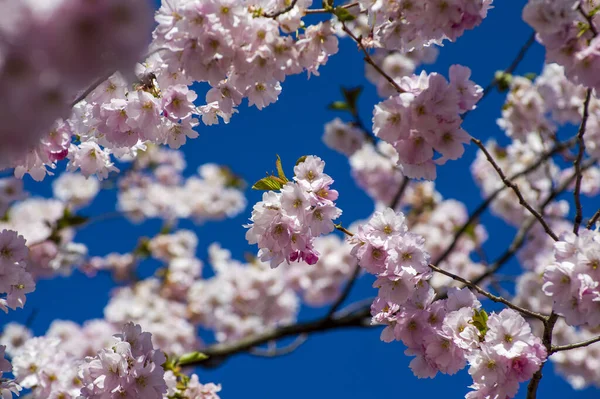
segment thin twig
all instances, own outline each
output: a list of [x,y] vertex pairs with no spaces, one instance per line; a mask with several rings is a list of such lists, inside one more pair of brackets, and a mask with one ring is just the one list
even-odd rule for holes
[[335,224],[335,228],[350,237],[354,236],[354,234],[345,228],[340,224],[336,225]]
[[[533,32],[524,44],[519,51],[517,55],[510,65],[504,70],[504,74],[512,74],[516,69],[523,59],[529,49],[533,44],[535,42],[536,32]],[[483,92],[482,99],[486,97],[494,88],[498,83],[497,79],[494,77],[490,83],[485,87]]]
[[406,91],[401,88],[395,80],[391,77],[377,65],[362,42],[362,37],[358,37],[351,32],[347,27],[343,21],[342,23],[342,28],[358,45],[365,55],[364,60],[369,64],[383,77],[392,85],[397,92],[402,93]]
[[277,17],[286,13],[292,10],[295,6],[298,0],[292,0],[290,4],[286,7],[278,11],[276,11],[272,13],[267,13],[263,14],[264,17],[271,18],[277,18]]
[[253,348],[248,352],[254,356],[271,358],[274,357],[280,357],[292,353],[304,343],[308,340],[308,334],[300,334],[293,342],[288,345],[284,347],[278,348],[277,347],[273,348],[266,349],[260,348]]
[[[524,245],[527,234],[534,225],[536,220],[533,216],[522,224],[509,247],[489,268],[485,273],[473,280],[473,283],[478,284],[495,273],[507,262],[511,259],[520,248]],[[540,207],[542,213],[548,205],[571,185],[575,178],[574,172],[569,178],[562,182],[562,184],[554,189],[543,202]],[[582,170],[585,170],[593,166],[596,160],[589,160],[584,163]]]
[[484,153],[488,161],[496,171],[504,184],[512,189],[519,199],[519,203],[529,211],[541,224],[546,232],[554,241],[558,241],[558,237],[547,223],[539,212],[538,212],[526,201],[518,187],[515,183],[508,179],[500,167],[480,140],[473,138],[470,140],[477,145]]
[[600,209],[596,211],[596,212],[593,216],[589,221],[586,227],[588,228],[586,229],[591,229],[594,225],[600,218]]
[[470,281],[445,270],[438,267],[430,263],[429,267],[433,270],[439,273],[447,276],[451,278],[456,281],[460,282],[467,286],[476,291],[480,294],[490,299],[495,302],[501,303],[512,309],[517,311],[528,316],[536,318],[543,321],[547,321],[547,317],[541,314],[522,307],[516,305],[502,297],[497,296],[492,294],[475,284]]
[[353,272],[344,289],[344,290],[333,305],[330,308],[325,318],[332,318],[337,311],[344,302],[348,297],[360,273],[361,268],[357,262],[355,263]]
[[[330,13],[334,10],[330,9],[326,9],[322,8],[323,9],[308,9],[304,12],[306,15],[313,14]],[[335,8],[349,9],[354,7],[359,6],[359,2],[355,2],[344,5],[342,5]]]
[[404,176],[402,182],[390,204],[391,209],[396,210],[399,206],[401,202],[403,196],[410,182],[410,180],[408,177]]
[[581,169],[581,164],[585,150],[585,143],[584,138],[589,112],[589,105],[592,93],[592,89],[588,88],[587,91],[584,103],[583,115],[577,136],[578,140],[578,145],[579,147],[577,156],[574,162],[574,167],[576,175],[576,179],[574,193],[574,200],[576,208],[576,213],[574,223],[573,232],[577,235],[583,218],[583,214],[581,200],[581,184],[583,176]]
[[[466,222],[455,233],[451,243],[433,263],[435,264],[439,264],[447,258],[452,252],[458,243],[459,240],[473,222],[480,217],[498,195],[508,187],[503,185],[487,197],[471,214]],[[575,143],[577,138],[573,137],[572,139],[557,145],[551,150],[541,155],[539,159],[528,167],[517,173],[516,173],[509,177],[509,180],[514,180],[522,176],[526,175],[535,170],[543,164],[543,162],[563,150],[570,147]]]
[[595,343],[600,342],[600,336],[597,336],[597,337],[584,341],[572,344],[565,345],[559,346],[553,346],[551,352],[552,353],[580,348],[588,346]]

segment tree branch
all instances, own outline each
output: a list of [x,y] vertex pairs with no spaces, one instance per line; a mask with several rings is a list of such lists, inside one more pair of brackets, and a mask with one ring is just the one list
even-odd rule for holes
[[597,336],[597,337],[584,341],[577,343],[559,346],[553,346],[551,351],[552,353],[580,348],[588,346],[595,343],[600,342],[600,336]]
[[298,0],[292,0],[290,4],[286,7],[281,10],[273,12],[274,13],[267,13],[263,14],[263,16],[269,18],[273,18],[273,19],[290,11],[294,8]]
[[[544,322],[544,330],[542,342],[546,349],[549,356],[551,352],[552,333],[555,324],[558,319],[558,315],[556,313],[552,312],[549,316]],[[529,382],[527,392],[527,399],[536,399],[537,395],[537,389],[539,385],[540,381],[542,377],[542,370],[545,364],[545,362],[540,365],[540,367]]]
[[331,319],[340,307],[348,297],[360,273],[361,269],[357,261],[356,263],[353,272],[344,289],[344,290],[336,301],[331,307],[328,312],[326,316],[327,319]]
[[[486,198],[475,210],[469,217],[467,221],[462,225],[460,229],[455,232],[452,242],[440,256],[432,263],[439,264],[447,258],[452,252],[458,243],[459,240],[469,227],[491,204],[498,195],[508,187],[504,185],[500,187]],[[514,180],[522,176],[526,175],[540,167],[543,163],[545,161],[561,151],[572,146],[578,138],[574,137],[569,140],[556,145],[552,150],[541,155],[539,159],[528,167],[519,172],[514,174],[507,179]]]
[[[497,271],[507,262],[511,259],[514,254],[523,246],[527,234],[534,224],[536,219],[531,217],[522,224],[520,228],[508,249],[490,266],[488,270],[473,281],[475,284],[479,284],[485,279]],[[541,212],[557,197],[566,190],[575,179],[575,174],[572,174],[569,179],[567,179],[559,186],[552,191],[540,207]],[[592,166],[597,160],[589,160],[583,165],[582,169],[585,170]]]
[[573,231],[577,236],[583,218],[583,214],[581,200],[581,184],[583,176],[581,168],[581,164],[585,150],[585,143],[584,138],[589,112],[589,105],[592,93],[592,89],[588,88],[587,91],[584,103],[583,115],[577,136],[579,149],[577,156],[574,162],[574,167],[576,175],[576,179],[574,193],[574,200],[576,208],[576,215],[574,221]]
[[[519,51],[517,55],[510,65],[504,70],[504,74],[513,74],[513,73],[521,62],[529,49],[533,44],[535,42],[536,32],[533,32],[524,44]],[[490,83],[485,87],[483,92],[482,99],[486,97],[496,86],[498,84],[498,80],[494,77]]]
[[362,42],[362,37],[356,37],[347,27],[343,21],[342,26],[343,31],[347,33],[358,45],[364,54],[364,61],[371,65],[374,69],[392,85],[396,91],[400,93],[406,92],[397,84],[395,80],[382,70],[374,61],[365,47]]
[[[268,358],[284,356],[293,352],[309,339],[307,334],[300,334],[293,342],[288,345],[284,347],[278,348],[277,347],[273,348],[266,349],[258,348],[253,348],[248,352],[254,356],[263,357],[268,357]],[[274,340],[270,342],[275,342]]]
[[363,328],[367,328],[372,326],[370,322],[370,306],[366,306],[356,312],[343,316],[326,319],[320,319],[313,321],[285,326],[239,340],[235,342],[216,344],[201,350],[204,354],[209,355],[209,359],[179,363],[180,366],[192,366],[215,367],[219,365],[230,357],[237,354],[246,352],[255,347],[276,340],[292,336],[317,332],[323,332],[336,329],[354,327]]
[[517,311],[523,314],[544,321],[548,320],[546,316],[541,314],[522,307],[516,305],[502,297],[497,296],[492,294],[475,284],[470,281],[438,267],[432,264],[429,264],[429,267],[433,270],[441,274],[448,276],[454,280],[462,283],[466,286],[474,290],[480,294],[486,297],[495,302],[501,303],[512,309]]
[[500,167],[480,140],[473,138],[470,140],[477,145],[484,153],[488,161],[494,168],[504,184],[512,189],[519,199],[519,203],[529,211],[541,224],[546,232],[554,241],[558,241],[558,237],[552,230],[540,213],[535,210],[524,198],[517,185],[507,178]]
[[596,211],[596,212],[593,216],[589,221],[586,227],[588,228],[586,229],[591,229],[596,222],[600,219],[600,209]]

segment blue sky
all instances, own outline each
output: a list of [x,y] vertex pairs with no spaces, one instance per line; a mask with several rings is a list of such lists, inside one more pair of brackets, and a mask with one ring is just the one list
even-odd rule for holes
[[[324,147],[321,140],[324,124],[340,114],[326,110],[327,104],[340,98],[339,86],[366,86],[359,103],[362,120],[370,121],[373,105],[380,101],[373,86],[365,80],[362,58],[352,41],[341,40],[340,50],[321,71],[321,77],[292,76],[287,79],[278,102],[261,111],[243,106],[230,124],[199,128],[200,137],[183,147],[188,163],[188,172],[192,173],[198,165],[209,162],[227,164],[250,183],[274,168],[275,153],[280,155],[287,171],[301,155],[314,154],[327,160],[326,172],[336,180],[335,187],[341,194],[337,205],[344,210],[341,220],[347,225],[372,213],[373,204],[351,179],[347,158]],[[433,380],[417,380],[408,368],[409,358],[403,355],[404,347],[399,343],[386,344],[379,341],[379,328],[336,332],[314,335],[298,350],[291,355],[275,359],[264,359],[241,355],[233,358],[216,370],[199,370],[200,381],[222,383],[222,398],[261,398],[311,399],[341,397],[362,399],[411,397],[415,396],[461,398],[467,392],[471,379],[465,370],[455,376],[439,376]],[[447,75],[448,67],[455,63],[469,66],[473,71],[472,79],[484,87],[492,78],[495,71],[507,67],[532,31],[519,17],[525,0],[498,1],[480,27],[467,33],[455,43],[446,43],[434,65],[428,65],[426,70]],[[54,318],[81,321],[101,317],[113,285],[106,275],[89,279],[77,273],[71,277],[39,282],[37,291],[29,296],[26,308],[1,317],[5,320],[24,321],[34,308],[40,310],[32,325],[36,334],[43,334]],[[87,244],[92,255],[127,251],[134,247],[139,236],[156,234],[160,224],[152,222],[135,227],[122,220],[109,220],[82,230],[76,240]],[[216,240],[239,257],[256,250],[245,242],[243,225],[250,215],[251,205],[259,200],[261,193],[247,190],[248,209],[236,218],[220,223],[211,223],[198,227],[184,221],[180,226],[194,229],[199,236],[200,246],[198,256],[205,260],[207,246]],[[481,201],[479,189],[473,182],[468,168],[475,157],[476,147],[469,146],[464,157],[438,168],[437,188],[445,197],[459,199],[472,209]],[[471,135],[484,140],[491,137],[504,141],[502,131],[495,125],[505,96],[495,91],[472,112],[464,126]],[[539,398],[569,397],[578,399],[598,397],[598,390],[572,391],[567,383],[547,368],[539,390]],[[483,219],[493,240],[488,240],[485,249],[492,259],[502,252],[514,235],[514,230],[486,213]],[[540,72],[544,57],[543,48],[535,43],[517,73]],[[115,209],[115,192],[100,195],[93,204],[94,214]],[[349,301],[360,299],[373,294],[370,277],[366,276],[356,286]],[[27,179],[26,188],[36,195],[49,196],[51,178],[40,184]],[[300,319],[309,319],[325,313],[326,309],[308,309],[301,312]],[[525,385],[517,397],[525,398]],[[516,271],[516,264],[507,267]]]

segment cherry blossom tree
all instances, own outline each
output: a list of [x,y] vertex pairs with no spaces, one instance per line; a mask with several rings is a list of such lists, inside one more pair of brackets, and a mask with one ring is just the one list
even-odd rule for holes
[[[0,392],[3,398],[122,398],[217,399],[222,385],[202,379],[201,367],[218,367],[237,353],[276,357],[298,349],[313,333],[348,328],[378,328],[382,342],[404,346],[414,376],[425,379],[466,369],[473,379],[465,398],[513,398],[521,388],[534,399],[547,362],[576,389],[600,385],[600,217],[600,210],[583,209],[582,196],[595,197],[600,193],[600,36],[600,0],[529,0],[521,13],[533,32],[513,59],[485,85],[473,81],[468,66],[454,64],[446,71],[415,70],[434,61],[443,44],[458,41],[465,31],[476,29],[493,10],[492,0],[322,0],[163,0],[153,17],[152,3],[145,0],[7,0],[0,4],[0,92],[4,94],[0,135],[0,167],[14,176],[0,178],[0,308],[6,313],[0,338]],[[347,157],[351,176],[373,200],[375,210],[367,220],[357,220],[335,204],[341,195],[323,157],[308,153],[289,168],[273,153],[274,173],[254,177],[252,189],[263,191],[262,200],[252,206],[245,237],[257,251],[242,262],[220,244],[203,241],[209,252],[208,262],[197,259],[198,237],[178,222],[214,223],[246,212],[245,182],[225,165],[205,164],[189,177],[180,147],[198,137],[197,126],[227,123],[247,106],[262,109],[277,101],[288,76],[305,73],[314,79],[338,51],[339,40],[352,41],[365,61],[365,73],[382,100],[372,105],[372,121],[364,122],[358,113],[359,88],[343,89],[343,98],[329,107],[343,114],[324,125],[323,143]],[[71,274],[75,269],[91,278],[105,272],[119,283],[104,310],[104,317],[82,324],[57,319],[43,336],[34,337],[28,326],[9,321],[10,315],[27,305],[27,296],[48,279]],[[141,238],[129,252],[89,256],[85,242],[76,242],[79,228],[116,217],[138,223],[152,218],[162,221],[162,229]],[[438,170],[463,156],[467,146],[478,153],[470,172],[484,199],[472,212],[460,201],[443,198],[435,185]],[[507,94],[497,123],[506,136],[484,142],[463,129],[463,121],[494,89]],[[487,210],[518,230],[502,255],[491,262],[482,254],[482,244],[495,236],[479,220]],[[545,47],[546,58],[540,75],[516,76],[514,71],[535,41]],[[53,182],[52,198],[30,197],[21,179],[43,180],[60,166],[67,168]],[[117,188],[115,212],[95,214],[89,204],[102,190]],[[378,296],[348,304],[349,295],[358,279],[371,279]],[[522,268],[508,293],[499,285],[501,267],[515,257]],[[301,306],[327,308],[321,319],[297,321]],[[154,276],[141,279],[137,269],[146,260],[161,264]],[[212,342],[201,341],[197,330],[211,331]],[[207,262],[213,273],[202,273]]]

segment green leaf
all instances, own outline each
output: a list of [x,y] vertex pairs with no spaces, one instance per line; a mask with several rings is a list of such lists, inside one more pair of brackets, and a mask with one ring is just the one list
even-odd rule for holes
[[331,10],[333,8],[334,0],[322,0],[322,7],[326,10]]
[[350,88],[346,88],[342,87],[342,92],[347,104],[350,108],[350,110],[353,114],[357,114],[357,102],[360,95],[364,87],[361,86]]
[[336,101],[330,104],[329,103],[328,109],[332,110],[345,111],[350,111],[351,109],[350,105],[346,102],[342,101]]
[[295,166],[296,166],[302,163],[306,160],[307,156],[303,156],[301,157],[296,161]]
[[182,355],[178,360],[178,364],[186,364],[193,363],[205,360],[209,358],[210,357],[205,354],[200,352],[195,351],[197,352],[193,352]]
[[282,163],[280,158],[279,155],[277,155],[276,166],[278,174],[278,177],[285,182],[287,182],[289,181],[285,175],[284,171],[283,170]]
[[59,230],[66,229],[64,228],[79,226],[85,223],[89,220],[89,217],[86,217],[78,215],[71,214],[71,212],[67,209],[65,209],[63,215],[56,223],[56,229]]
[[590,28],[590,27],[587,23],[581,22],[580,23],[579,21],[578,26],[579,32],[578,30],[577,38],[579,38],[585,34]]
[[537,76],[537,74],[530,72],[532,73],[528,73],[524,75],[524,77],[531,81],[534,81]]
[[284,186],[285,182],[284,181],[275,176],[268,176],[256,182],[251,188],[255,190],[274,191],[280,190]]
[[503,92],[508,90],[512,81],[512,75],[503,71],[497,71],[495,75],[495,79],[496,85],[499,91]]
[[600,5],[597,6],[589,12],[588,16],[591,18],[595,16],[600,10]]
[[487,332],[488,328],[487,326],[488,316],[484,309],[480,309],[482,310],[474,310],[473,320],[472,324],[480,331],[482,337],[484,337]]
[[346,8],[340,7],[336,7],[333,12],[341,22],[346,22],[354,20],[356,17],[349,12]]
[[149,244],[150,242],[149,238],[145,237],[143,237],[139,239],[137,247],[133,250],[133,255],[138,257],[141,258],[147,258],[151,256],[152,255]]

